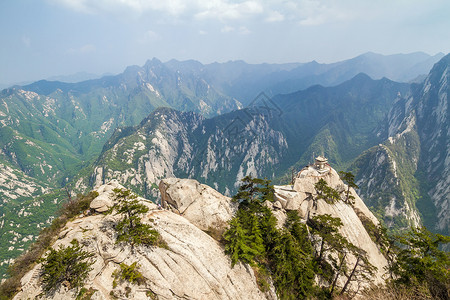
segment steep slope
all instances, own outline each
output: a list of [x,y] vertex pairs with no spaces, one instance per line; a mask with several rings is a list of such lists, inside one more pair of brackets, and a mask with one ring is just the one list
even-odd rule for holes
[[365,150],[381,141],[380,137],[375,134],[376,129],[381,125],[394,102],[409,92],[409,85],[394,82],[384,78],[380,80],[373,80],[365,74],[359,74],[350,80],[337,86],[328,88],[317,86],[291,94],[275,96],[272,100],[282,111],[282,118],[286,126],[282,131],[286,133],[290,148],[297,152],[296,161],[291,161],[289,165],[296,163],[295,167],[300,168],[309,163],[314,153],[319,154],[324,152],[333,164],[342,169],[352,160]]
[[357,173],[357,177],[361,186],[361,192],[369,205],[382,216],[389,225],[395,225],[399,228],[420,223],[419,212],[426,226],[447,234],[449,230],[449,192],[448,188],[450,175],[449,160],[449,153],[450,149],[448,104],[450,56],[448,55],[435,65],[422,85],[416,85],[407,99],[399,99],[392,108],[385,124],[378,134],[386,139],[384,143],[364,153],[355,163],[353,167]]
[[[386,259],[380,251],[374,240],[366,230],[367,223],[378,225],[378,221],[354,190],[350,189],[354,199],[354,205],[347,204],[343,201],[344,195],[343,191],[347,190],[347,186],[342,181],[336,171],[327,164],[324,170],[316,165],[309,165],[304,168],[295,176],[293,185],[275,186],[275,198],[280,202],[278,206],[286,210],[294,210],[298,211],[301,217],[307,221],[315,216],[327,214],[342,221],[343,225],[340,230],[341,234],[345,237],[352,243],[366,252],[369,259],[372,264],[378,268],[372,279],[374,284],[382,284],[386,278],[386,268],[388,264]],[[325,180],[328,186],[341,192],[339,200],[333,203],[329,203],[323,199],[318,199],[317,192],[315,185],[321,179]]]
[[[439,230],[448,231],[448,140],[448,102],[448,78],[438,72],[429,79],[429,91],[424,84],[414,89],[412,102],[409,96],[409,85],[396,83],[386,79],[374,80],[360,74],[348,82],[332,87],[314,86],[304,91],[268,98],[261,94],[248,109],[208,119],[199,115],[210,116],[241,107],[237,99],[249,103],[261,90],[276,91],[268,87],[293,79],[287,88],[282,87],[279,91],[297,90],[312,83],[331,84],[360,71],[358,63],[317,64],[249,65],[242,62],[204,65],[194,61],[162,63],[155,59],[140,67],[130,67],[122,74],[74,84],[42,81],[23,87],[14,87],[0,92],[0,163],[13,180],[5,179],[0,196],[0,223],[7,225],[0,227],[0,256],[5,262],[26,247],[39,229],[34,224],[47,225],[59,204],[67,198],[65,190],[56,196],[35,199],[43,191],[60,187],[76,178],[71,187],[74,192],[84,191],[111,178],[116,178],[142,195],[154,198],[158,195],[157,183],[166,175],[195,178],[216,188],[223,193],[232,194],[236,188],[236,182],[245,175],[273,178],[284,183],[290,180],[289,168],[299,169],[310,161],[313,153],[325,153],[339,169],[344,169],[362,152],[393,137],[413,123],[417,124],[394,143],[383,143],[394,162],[384,166],[395,184],[395,189],[386,183],[383,173],[369,156],[358,168],[361,190],[370,205],[383,217],[388,224],[399,227],[418,222],[417,206],[427,225],[434,225],[435,216],[439,213]],[[436,58],[418,55],[392,57],[389,66],[399,66],[397,75],[407,68],[421,69]],[[151,113],[158,106],[174,107],[181,110],[194,110],[200,114],[163,113],[159,116]],[[367,71],[378,64],[379,55],[367,54],[354,61],[372,61],[363,68]],[[12,233],[20,231],[17,244],[10,245]],[[123,128],[114,132],[116,127],[135,125],[151,114],[140,126]],[[411,119],[409,112],[412,108],[421,113]],[[378,76],[388,75],[382,68],[375,68]],[[301,81],[308,76],[318,77],[316,81]],[[27,216],[16,217],[19,212],[26,212]],[[102,152],[94,165],[89,164]],[[383,186],[383,191],[375,190],[375,186]],[[416,103],[428,98],[422,106]],[[439,87],[437,81],[447,82]],[[371,192],[366,192],[369,181]],[[385,116],[392,107],[391,116]],[[147,127],[138,132],[141,125]],[[428,117],[435,116],[436,122]]]
[[[154,59],[142,67],[129,67],[122,74],[76,83],[68,83],[41,81],[25,86],[16,86],[0,92],[0,165],[8,170],[3,174],[12,176],[1,183],[2,191],[0,195],[0,222],[6,226],[0,226],[0,256],[4,262],[21,252],[31,239],[27,236],[33,238],[56,211],[59,203],[67,199],[65,192],[53,196],[36,199],[45,192],[62,187],[75,176],[80,176],[79,171],[97,157],[106,141],[118,126],[130,126],[138,124],[158,106],[175,107],[181,110],[193,110],[206,115],[213,115],[241,107],[239,102],[214,90],[205,80],[197,76],[181,74],[166,67],[159,61]],[[0,272],[2,276],[7,265],[1,265]],[[18,243],[11,244],[13,232]]]

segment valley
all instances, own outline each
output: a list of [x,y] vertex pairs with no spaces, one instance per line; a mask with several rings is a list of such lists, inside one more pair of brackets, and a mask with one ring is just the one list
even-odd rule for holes
[[[450,56],[405,55],[395,57],[372,54],[333,64],[273,64],[251,65],[241,62],[204,65],[194,61],[171,61],[164,63],[156,59],[150,60],[142,67],[130,66],[122,74],[75,83],[41,81],[25,86],[15,86],[0,91],[0,254],[2,275],[11,260],[27,248],[42,228],[49,225],[60,205],[78,193],[85,193],[114,179],[139,195],[156,201],[161,197],[158,188],[160,180],[169,177],[192,178],[208,185],[229,196],[236,192],[240,181],[244,176],[265,177],[278,184],[288,184],[291,179],[291,170],[298,171],[311,162],[313,155],[324,154],[338,170],[351,170],[356,176],[359,194],[375,215],[394,231],[422,223],[438,232],[449,234],[448,192],[450,173],[448,104]],[[425,74],[427,78],[417,84],[407,82]]]

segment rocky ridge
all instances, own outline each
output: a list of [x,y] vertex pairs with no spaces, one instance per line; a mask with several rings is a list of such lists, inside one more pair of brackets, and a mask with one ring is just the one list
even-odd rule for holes
[[415,226],[423,222],[428,227],[448,235],[450,223],[449,215],[450,157],[450,125],[448,113],[450,109],[448,98],[450,86],[450,55],[447,55],[433,67],[423,84],[419,85],[414,85],[410,93],[404,97],[397,99],[387,116],[387,121],[376,134],[385,138],[384,142],[366,151],[357,159],[352,168],[357,176],[361,194],[367,203],[387,225],[397,229],[406,227],[410,225]]
[[[265,296],[257,287],[253,271],[249,266],[239,264],[232,268],[229,259],[224,253],[220,244],[188,219],[168,210],[162,210],[150,201],[140,198],[138,199],[150,209],[143,219],[143,223],[151,223],[168,245],[168,249],[158,248],[151,248],[140,246],[133,249],[129,246],[115,245],[113,225],[117,220],[118,216],[98,214],[80,217],[68,223],[52,247],[69,246],[72,239],[77,239],[89,251],[95,254],[95,262],[85,287],[96,290],[91,299],[110,299],[110,292],[124,296],[126,286],[132,289],[128,291],[133,299],[149,299],[146,295],[150,291],[160,299],[276,299],[272,290]],[[124,282],[114,288],[112,274],[122,262],[129,265],[138,261],[139,270],[146,279],[145,285],[134,285]],[[14,299],[25,299],[34,298],[42,292],[39,282],[40,263],[22,278],[21,292],[16,295]],[[112,203],[112,189],[123,187],[114,181],[98,188],[99,195],[95,210],[101,211]],[[73,299],[77,295],[72,291],[62,286],[50,299]],[[216,193],[208,193],[209,197],[219,196],[215,200],[223,207],[230,206],[230,199]],[[206,219],[213,219],[216,212],[206,209],[201,212]],[[198,194],[197,202],[201,202],[203,198]],[[103,202],[105,206],[97,206],[98,202]]]
[[[238,262],[232,269],[230,259],[224,253],[223,246],[207,233],[213,229],[223,231],[236,210],[236,204],[228,197],[222,195],[215,190],[192,179],[167,178],[160,181],[163,209],[143,198],[137,198],[150,209],[143,218],[143,222],[151,224],[168,244],[167,248],[132,247],[125,245],[115,244],[113,225],[118,219],[117,215],[94,214],[80,217],[68,223],[52,246],[55,250],[60,246],[68,246],[73,239],[77,239],[85,249],[95,254],[95,263],[85,286],[95,291],[91,299],[109,299],[111,292],[122,297],[127,292],[132,299],[146,299],[149,292],[160,299],[277,299],[273,286],[265,293],[259,290],[253,270],[247,265]],[[329,214],[342,220],[341,233],[353,243],[365,251],[370,261],[378,270],[372,279],[375,284],[383,283],[386,261],[362,225],[360,218],[362,214],[375,224],[379,223],[352,189],[351,192],[355,198],[354,206],[339,201],[331,205],[320,199],[314,205],[313,200],[315,193],[314,184],[322,177],[331,187],[346,188],[336,172],[331,167],[327,173],[317,173],[315,167],[310,167],[299,172],[293,186],[275,186],[275,202],[270,205],[280,224],[285,220],[287,210],[296,210],[305,222],[310,217],[317,214]],[[138,262],[138,269],[146,279],[144,285],[138,285],[121,282],[114,288],[112,275],[121,262],[129,265]],[[22,289],[13,299],[24,299],[33,298],[42,293],[39,274],[41,265],[39,263],[21,279]],[[96,189],[99,195],[91,202],[91,209],[97,212],[103,212],[113,205],[113,189],[123,187],[115,180],[100,186]],[[77,293],[62,285],[53,295],[49,296],[53,299],[74,299]]]

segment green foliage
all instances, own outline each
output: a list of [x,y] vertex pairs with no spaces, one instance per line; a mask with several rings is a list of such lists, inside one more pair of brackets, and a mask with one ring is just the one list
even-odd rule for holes
[[319,249],[316,255],[317,260],[321,263],[324,259],[324,254],[331,250],[341,251],[348,246],[348,242],[339,232],[339,228],[343,225],[341,220],[338,218],[334,218],[328,214],[315,216],[308,220],[312,233],[320,237],[321,238],[313,241],[317,244]]
[[268,260],[274,283],[277,288],[277,293],[281,299],[303,299],[312,293],[314,282],[314,271],[312,246],[308,238],[308,233],[305,225],[300,223],[300,219],[295,211],[289,212],[283,229],[277,231],[276,240],[271,247],[268,247]]
[[76,300],[89,300],[93,297],[91,296],[98,290],[93,289],[92,287],[88,289],[87,289],[84,287],[82,287],[76,298]]
[[346,183],[347,187],[346,194],[346,199],[345,197],[346,202],[350,204],[354,204],[354,195],[353,197],[350,193],[350,188],[358,189],[359,188],[356,184],[355,181],[355,177],[351,172],[347,172],[341,171],[339,173],[342,180]]
[[155,246],[159,243],[163,245],[162,241],[158,232],[153,229],[151,225],[142,223],[140,215],[148,212],[148,208],[137,200],[137,196],[128,190],[118,189],[114,189],[118,203],[111,209],[116,211],[117,214],[121,214],[122,218],[116,226],[117,236],[116,243],[123,242],[131,244],[132,246],[137,245]]
[[314,186],[316,190],[317,194],[317,199],[314,200],[317,201],[318,199],[322,199],[326,201],[326,202],[330,204],[334,203],[340,199],[340,195],[338,191],[330,187],[322,177]]
[[112,275],[113,279],[114,277],[113,287],[117,287],[117,283],[116,280],[122,281],[126,281],[130,283],[135,284],[141,285],[145,283],[145,279],[142,274],[142,273],[137,270],[138,266],[136,261],[130,265],[123,263],[120,264],[120,270],[115,270]]
[[254,214],[246,214],[239,210],[237,216],[230,221],[230,227],[223,235],[225,242],[225,253],[230,255],[233,267],[240,259],[240,261],[253,265],[256,258],[262,256],[264,252],[264,247],[260,229],[259,230],[258,220]]
[[[322,274],[325,279],[330,283],[329,294],[333,295],[339,278],[345,276],[345,283],[340,293],[341,294],[345,293],[350,283],[354,281],[361,282],[368,281],[374,273],[377,268],[369,262],[366,252],[354,245],[339,233],[339,228],[343,225],[341,219],[331,217],[331,215],[326,214],[316,216],[310,219],[309,223],[311,227],[311,232],[318,237],[313,239],[317,249],[315,257],[319,268],[318,272]],[[350,270],[346,260],[350,254],[356,258],[356,262]]]
[[147,291],[146,292],[146,296],[148,297],[152,300],[157,300],[158,298],[158,297],[153,291],[149,290]]
[[233,197],[233,201],[238,202],[240,206],[246,207],[257,206],[265,201],[274,202],[274,190],[270,180],[265,179],[253,178],[251,176],[247,176],[240,180],[244,183],[239,187],[237,194]]
[[438,248],[450,242],[450,237],[429,232],[424,226],[418,228],[411,228],[411,230],[397,239],[401,246],[397,256],[396,262],[392,265],[392,271],[396,276],[395,282],[408,286],[415,286],[425,282],[431,295],[435,298],[440,299],[448,299],[448,290],[450,286],[450,254]]
[[50,249],[50,253],[43,259],[41,275],[42,279],[42,287],[45,292],[50,292],[56,290],[60,285],[64,283],[71,289],[75,288],[77,289],[81,287],[92,269],[91,266],[93,262],[90,258],[95,255],[86,251],[84,252],[76,239],[71,242],[73,246],[67,247],[60,247],[58,250]]
[[303,298],[311,293],[314,282],[312,247],[308,240],[308,233],[305,225],[300,223],[298,215],[290,213],[284,229],[276,229],[277,222],[270,209],[263,205],[264,201],[273,199],[273,190],[270,190],[270,182],[266,180],[263,181],[247,177],[243,179],[244,184],[234,199],[240,203],[239,209],[235,217],[231,220],[229,229],[224,233],[225,249],[226,253],[230,255],[232,267],[239,261],[250,264],[256,271],[258,285],[263,292],[268,289],[267,277],[270,273],[280,298],[285,299],[296,299]]

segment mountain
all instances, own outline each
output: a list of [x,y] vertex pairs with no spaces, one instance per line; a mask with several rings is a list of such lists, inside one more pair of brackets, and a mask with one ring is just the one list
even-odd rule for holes
[[228,195],[235,192],[240,180],[245,176],[276,178],[282,175],[295,163],[295,168],[299,169],[309,162],[312,155],[323,151],[330,155],[330,161],[339,166],[345,166],[363,151],[381,142],[373,133],[384,119],[390,107],[400,93],[406,93],[410,87],[406,84],[399,84],[386,79],[372,80],[366,75],[360,74],[350,81],[338,86],[330,88],[316,86],[303,91],[270,99],[263,97],[250,107],[208,119],[192,112],[186,113],[164,108],[153,112],[136,127],[118,129],[104,147],[102,153],[93,165],[91,179],[81,177],[74,189],[88,189],[114,179],[145,197],[158,197],[156,188],[160,179],[168,176],[187,177],[194,178],[212,186]]
[[448,55],[436,63],[422,85],[413,85],[412,90],[408,97],[404,99],[398,99],[391,109],[383,126],[377,134],[385,140],[382,144],[368,150],[359,157],[353,166],[361,187],[361,194],[369,206],[390,225],[395,225],[399,228],[420,223],[421,218],[427,226],[445,234],[449,234],[449,178],[450,137],[449,104],[448,100],[449,84],[450,56]]
[[[163,210],[144,198],[137,198],[137,205],[143,205],[148,211],[142,215],[141,222],[152,226],[164,243],[158,246],[132,245],[126,242],[116,242],[117,234],[115,225],[122,219],[121,214],[104,214],[105,210],[117,203],[115,188],[124,188],[115,181],[99,186],[93,194],[97,196],[90,203],[90,211],[62,223],[59,230],[53,233],[49,246],[54,251],[78,245],[92,256],[93,265],[87,269],[84,289],[77,290],[67,281],[57,283],[52,291],[45,291],[42,279],[44,260],[36,264],[25,265],[21,278],[15,278],[17,283],[15,299],[31,299],[40,295],[45,299],[75,299],[87,293],[96,298],[123,297],[137,299],[149,297],[155,299],[283,299],[274,274],[261,275],[261,268],[240,261],[234,265],[226,253],[222,239],[213,233],[226,231],[228,221],[236,215],[237,205],[228,197],[222,195],[210,187],[191,179],[164,178],[160,184]],[[321,199],[312,200],[306,193],[315,193],[314,184],[321,178],[334,188],[345,186],[333,168],[320,176],[315,165],[307,170],[308,175],[300,173],[294,185],[275,187],[275,202],[264,202],[275,217],[275,222],[279,228],[285,228],[289,212],[294,212],[301,222],[309,224],[310,216],[330,216],[343,221],[339,233],[365,256],[368,263],[376,267],[374,271],[363,276],[356,275],[350,283],[348,290],[354,293],[371,284],[383,284],[387,262],[365,226],[376,226],[378,222],[354,191],[355,203],[352,207],[341,199],[332,205]],[[350,253],[341,260],[344,268],[361,268]],[[314,275],[318,284],[325,287],[331,282],[321,271]],[[334,283],[340,288],[347,285],[345,276],[337,275]],[[332,258],[328,258],[330,262],[329,267],[334,272],[339,272],[339,267],[331,264]],[[139,280],[134,280],[123,272],[138,276]],[[315,237],[311,235],[311,243]]]
[[[65,75],[53,76],[46,79],[48,81],[57,81],[69,83],[73,83],[85,81],[95,79],[97,79],[103,76],[85,72],[76,72],[78,73],[67,75]],[[108,76],[109,75],[104,75],[104,76]]]
[[[156,185],[165,175],[194,178],[227,194],[235,193],[238,180],[249,174],[285,183],[291,180],[291,166],[298,170],[310,162],[313,155],[324,153],[339,170],[346,169],[364,151],[387,141],[390,136],[388,123],[402,122],[402,102],[407,108],[411,94],[417,99],[422,84],[414,85],[394,82],[386,78],[374,80],[359,71],[375,72],[376,76],[409,74],[414,77],[428,66],[437,58],[420,54],[389,56],[366,54],[352,60],[331,64],[307,63],[251,65],[241,61],[203,65],[195,61],[171,61],[164,63],[156,59],[150,60],[143,66],[130,66],[122,74],[75,83],[41,81],[25,86],[14,86],[0,92],[0,168],[5,171],[0,179],[0,255],[2,262],[0,273],[4,272],[7,262],[28,246],[42,228],[48,225],[59,206],[74,193],[83,192],[114,177],[141,195],[154,199],[159,195]],[[412,193],[411,200],[400,200],[395,210],[407,211],[403,214],[392,213],[394,221],[384,220],[393,226],[402,218],[416,222],[420,216],[430,221],[448,201],[442,200],[445,189],[445,163],[436,171],[415,173],[414,148],[404,147],[408,152],[395,165],[412,160],[413,167],[402,173],[403,188],[395,193]],[[445,94],[433,93],[424,108],[420,124],[421,147],[430,146],[425,137],[430,130],[445,130],[446,115],[441,123],[430,123],[426,116],[436,110],[434,98]],[[416,191],[408,187],[429,184],[421,176],[429,176],[431,198],[425,191],[416,202]],[[368,202],[383,218],[388,200],[384,198],[377,207],[372,197],[368,197]],[[372,175],[358,172],[362,194]],[[437,148],[445,148],[440,136]],[[438,164],[442,164],[444,154],[439,154]],[[383,177],[378,177],[376,183],[383,184]],[[399,227],[404,227],[409,221],[401,221]],[[49,195],[41,195],[49,191],[56,191]],[[437,132],[427,138],[435,139]],[[396,66],[396,74],[389,66]],[[310,87],[313,82],[323,84]],[[324,86],[343,82],[333,87]],[[420,162],[426,164],[424,155]],[[277,91],[282,94],[271,97]]]
[[[325,153],[333,164],[342,170],[349,168],[355,173],[360,187],[359,192],[368,205],[388,227],[397,230],[422,223],[443,233],[448,232],[447,193],[448,167],[445,159],[448,155],[448,124],[446,92],[448,88],[448,55],[436,64],[423,84],[400,84],[387,79],[373,80],[363,73],[336,87],[315,86],[296,93],[260,99],[249,108],[210,119],[204,119],[192,116],[182,116],[173,111],[159,112],[134,129],[128,129],[131,133],[112,140],[95,164],[90,182],[84,182],[85,188],[116,179],[148,197],[157,197],[157,190],[148,188],[157,186],[159,178],[169,175],[194,178],[213,186],[223,193],[234,193],[238,180],[247,175],[266,177],[280,181],[289,180],[290,176],[280,177],[292,166],[297,170],[310,162],[313,154]],[[165,122],[158,121],[159,113],[163,114]],[[228,129],[233,129],[234,135],[228,134]],[[155,125],[149,130],[148,123]],[[237,121],[242,126],[235,126]]]
[[66,190],[47,196],[43,196],[46,192],[63,187],[76,176],[80,176],[80,170],[91,163],[100,153],[104,144],[118,126],[130,126],[138,124],[157,107],[174,107],[181,110],[193,110],[206,115],[214,115],[241,107],[240,103],[234,99],[217,92],[202,78],[181,74],[170,70],[155,58],[142,67],[130,67],[122,74],[76,83],[69,83],[41,81],[25,86],[15,86],[0,92],[0,169],[5,170],[0,181],[0,242],[1,274],[6,269],[8,261],[26,248],[44,226],[48,226],[60,203],[67,200]]
[[292,93],[314,85],[331,86],[339,85],[360,73],[364,73],[374,79],[380,79],[384,77],[394,81],[407,82],[414,80],[421,75],[427,74],[435,63],[441,59],[445,54],[439,53],[433,56],[420,52],[408,54],[383,55],[369,52],[348,60],[327,64],[314,61],[307,63],[275,64],[247,64],[242,61],[233,61],[220,64],[216,63],[203,65],[194,61],[181,62],[173,60],[165,64],[171,69],[200,74],[219,90],[226,94],[236,98],[246,106],[261,92],[265,92],[269,96]]

